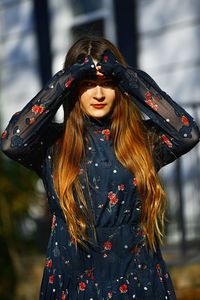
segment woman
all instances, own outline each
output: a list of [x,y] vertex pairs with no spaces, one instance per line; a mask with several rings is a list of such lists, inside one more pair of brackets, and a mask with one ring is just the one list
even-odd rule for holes
[[[41,290],[40,299],[86,299],[91,300],[104,299],[176,299],[172,284],[159,248],[163,235],[163,227],[166,197],[157,173],[160,168],[170,163],[194,147],[199,142],[199,130],[191,116],[162,91],[149,75],[142,71],[127,66],[119,50],[105,38],[84,37],[77,41],[71,48],[67,54],[63,70],[57,73],[50,81],[21,111],[14,114],[1,138],[1,150],[11,158],[32,169],[42,178],[47,193],[49,205],[53,218]],[[53,119],[56,112],[62,104],[64,109],[64,124],[55,123]],[[143,121],[140,110],[148,116],[149,120]]]

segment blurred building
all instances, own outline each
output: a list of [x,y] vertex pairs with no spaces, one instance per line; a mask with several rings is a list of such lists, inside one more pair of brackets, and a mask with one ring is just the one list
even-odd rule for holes
[[[164,90],[168,92],[174,100],[180,102],[198,119],[200,99],[199,93],[200,69],[200,54],[199,50],[200,36],[200,2],[196,0],[141,0],[100,0],[96,1],[88,0],[60,0],[56,1],[50,0],[0,0],[0,106],[1,127],[4,128],[12,114],[22,108],[39,90],[51,75],[62,68],[66,52],[72,42],[82,35],[88,33],[92,34],[103,35],[118,45],[130,65],[136,65],[150,74]],[[169,203],[169,218],[171,222],[168,228],[168,242],[182,242],[183,247],[187,241],[192,241],[200,238],[199,171],[199,151],[198,146],[177,163],[166,167],[162,174],[168,183]],[[58,120],[62,118],[62,110],[57,115]]]

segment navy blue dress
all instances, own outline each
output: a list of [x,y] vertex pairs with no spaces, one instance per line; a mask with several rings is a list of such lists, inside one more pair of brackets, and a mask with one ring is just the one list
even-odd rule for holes
[[[137,178],[121,165],[117,159],[113,150],[110,119],[104,118],[98,121],[90,117],[85,117],[85,126],[87,131],[88,141],[86,145],[86,161],[81,163],[79,179],[93,217],[97,235],[97,242],[89,230],[91,241],[86,249],[79,246],[77,252],[71,240],[63,214],[54,187],[52,163],[53,159],[53,147],[59,137],[63,135],[64,125],[53,122],[53,118],[57,110],[64,101],[63,90],[60,83],[63,72],[61,71],[55,75],[48,85],[41,91],[19,112],[14,114],[1,138],[1,149],[6,155],[33,170],[42,178],[47,194],[52,217],[51,233],[48,245],[46,260],[40,294],[40,300],[65,300],[95,300],[122,299],[152,300],[177,299],[170,278],[158,244],[156,252],[149,249],[142,229],[140,225],[141,201],[137,189]],[[132,99],[149,118],[145,123],[150,131],[155,131],[158,137],[157,141],[154,146],[154,160],[157,170],[187,152],[199,142],[199,130],[192,117],[159,88],[149,75],[141,71],[137,71],[140,87],[140,97]],[[88,190],[86,180],[89,184]]]

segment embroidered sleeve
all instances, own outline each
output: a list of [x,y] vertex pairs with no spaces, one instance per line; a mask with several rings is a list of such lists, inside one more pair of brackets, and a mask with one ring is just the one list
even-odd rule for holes
[[36,171],[38,175],[40,175],[44,156],[47,148],[63,130],[63,125],[52,122],[54,115],[69,93],[68,88],[70,85],[70,73],[68,77],[64,76],[64,71],[62,70],[55,74],[46,86],[46,87],[39,92],[20,112],[16,112],[12,117],[7,127],[2,134],[0,142],[0,149],[9,157],[17,161],[23,165]]
[[[177,158],[186,153],[198,143],[200,135],[199,129],[196,123],[190,114],[184,110],[181,106],[171,99],[171,97],[163,91],[160,88],[148,74],[140,70],[136,70],[138,83],[137,94],[133,99],[140,108],[150,119],[147,123],[151,129],[157,132],[158,138],[157,142],[154,146],[154,151],[158,169],[167,164],[172,162]],[[132,72],[131,68],[129,72]]]

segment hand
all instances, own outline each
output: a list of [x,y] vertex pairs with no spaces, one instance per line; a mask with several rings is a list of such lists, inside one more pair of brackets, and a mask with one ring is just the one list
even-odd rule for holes
[[112,52],[108,49],[106,50],[105,50],[100,60],[97,65],[97,66],[105,76],[112,77],[112,79],[118,79],[118,80],[122,79],[124,74],[126,71],[126,67],[118,62],[116,58]]
[[65,78],[65,82],[64,84],[67,89],[74,87],[77,82],[83,79],[90,79],[96,77],[96,70],[95,65],[93,61],[91,56],[87,56],[82,58],[81,58],[69,68],[70,69],[66,71],[67,78]]
[[112,52],[108,49],[104,51],[104,52],[101,59],[97,65],[98,66],[100,67],[101,73],[105,75],[106,76],[110,77],[115,81],[116,81],[121,91],[126,94],[128,93],[133,94],[135,88],[138,88],[137,75],[130,67],[126,67],[118,62],[116,58]]
[[101,66],[96,66],[96,76],[102,78],[106,76],[104,74],[100,72],[101,68]]

